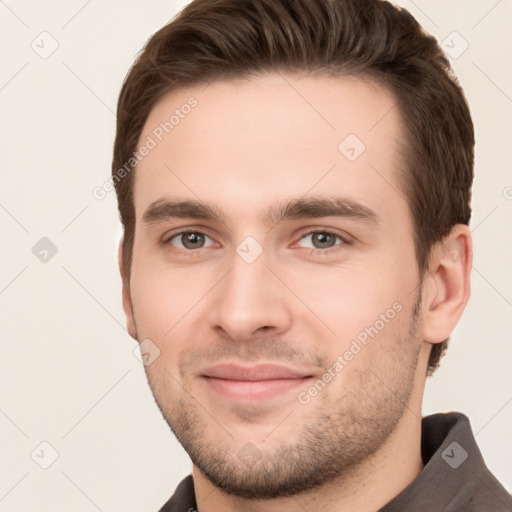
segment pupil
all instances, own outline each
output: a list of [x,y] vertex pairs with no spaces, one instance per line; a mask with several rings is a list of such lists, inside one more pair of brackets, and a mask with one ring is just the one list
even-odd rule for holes
[[327,245],[329,245],[329,239],[333,238],[333,236],[329,234],[325,233],[317,233],[316,236],[319,241],[320,247],[324,247]]
[[[202,235],[198,233],[191,233],[184,235],[184,241],[183,245],[188,248],[197,248],[193,246],[195,245],[199,245],[203,238],[203,235]],[[199,242],[199,244],[196,243]]]

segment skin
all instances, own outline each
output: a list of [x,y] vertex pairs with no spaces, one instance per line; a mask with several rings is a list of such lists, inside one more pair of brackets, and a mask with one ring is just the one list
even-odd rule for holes
[[[403,129],[392,95],[383,87],[355,78],[306,77],[295,74],[276,73],[244,80],[219,81],[170,92],[153,107],[140,138],[141,143],[192,95],[199,103],[136,167],[134,187],[136,229],[130,282],[124,279],[123,300],[129,333],[140,342],[149,338],[161,353],[145,370],[153,393],[163,416],[191,456],[198,509],[205,512],[217,510],[282,511],[324,510],[369,511],[382,507],[417,477],[423,467],[420,451],[421,409],[428,358],[432,345],[449,338],[468,300],[472,250],[469,228],[457,224],[444,242],[433,246],[430,271],[420,280],[414,249],[412,219],[401,188]],[[298,387],[265,400],[236,401],[216,393],[200,375],[206,366],[227,361],[240,364],[279,363],[311,374]],[[335,195],[350,199],[376,212],[377,223],[344,216],[309,217],[266,224],[263,216],[268,207],[287,200]],[[223,221],[186,218],[163,218],[145,223],[144,214],[157,200],[209,200],[226,213]],[[306,405],[298,400],[299,393],[308,391],[351,346],[353,340],[397,303],[402,309],[353,357]],[[349,161],[337,147],[352,132],[363,141],[367,149],[354,161]],[[250,235],[263,252],[250,264],[237,253],[237,247]],[[207,235],[191,257],[185,237],[173,236],[182,227]],[[328,230],[343,238],[328,237],[321,246],[317,235]],[[120,250],[120,271],[126,279]]]

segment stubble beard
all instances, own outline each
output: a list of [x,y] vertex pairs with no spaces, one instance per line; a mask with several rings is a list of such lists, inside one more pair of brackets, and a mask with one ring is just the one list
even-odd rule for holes
[[[390,345],[386,349],[385,364],[352,372],[349,390],[346,385],[337,396],[333,396],[334,384],[322,390],[309,405],[293,404],[286,420],[265,439],[237,439],[222,425],[223,419],[205,411],[195,398],[184,390],[178,401],[169,396],[165,382],[165,371],[153,372],[146,368],[149,383],[156,402],[164,418],[195,465],[216,487],[230,495],[248,499],[270,499],[290,496],[317,488],[353,473],[376,454],[396,428],[407,410],[412,392],[421,343],[419,339],[420,324],[416,314],[420,308],[417,302],[410,317],[407,331],[393,339],[373,339],[374,343],[383,342]],[[279,437],[279,429],[294,423],[294,412],[303,413],[304,406],[312,411],[296,429]]]

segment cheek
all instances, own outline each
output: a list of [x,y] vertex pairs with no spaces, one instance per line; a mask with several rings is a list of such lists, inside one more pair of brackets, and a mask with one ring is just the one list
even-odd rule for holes
[[337,348],[341,347],[348,343],[358,334],[366,328],[372,326],[380,319],[380,315],[388,313],[386,319],[394,317],[397,309],[403,307],[404,295],[403,290],[407,288],[393,272],[383,272],[370,265],[358,265],[334,268],[326,266],[295,276],[294,292],[315,315],[307,316],[312,319],[319,318],[328,330],[324,331],[328,339],[328,331],[336,337]]
[[134,266],[131,282],[131,295],[139,337],[143,336],[151,339],[160,345],[160,349],[164,351],[168,340],[172,339],[189,318],[194,306],[205,292],[205,284],[200,276],[191,272],[165,268],[148,259],[149,264]]

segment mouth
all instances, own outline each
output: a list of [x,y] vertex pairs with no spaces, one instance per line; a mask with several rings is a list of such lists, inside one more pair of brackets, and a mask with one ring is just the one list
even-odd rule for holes
[[290,368],[283,366],[271,364],[262,364],[248,367],[234,364],[220,364],[203,370],[201,377],[210,390],[219,395],[230,400],[246,402],[255,402],[270,399],[291,393],[314,377],[310,372]]

